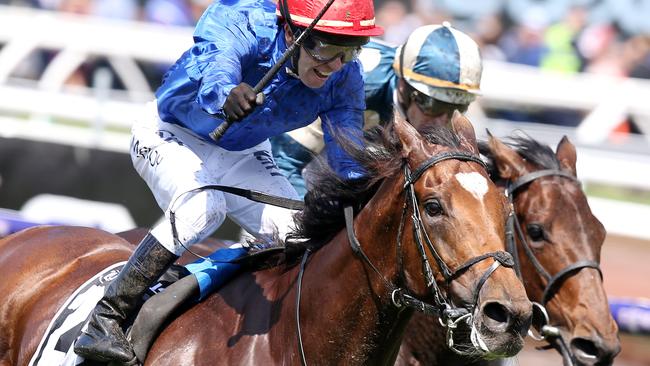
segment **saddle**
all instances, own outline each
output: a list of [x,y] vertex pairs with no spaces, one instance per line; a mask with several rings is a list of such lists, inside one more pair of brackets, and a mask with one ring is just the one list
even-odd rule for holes
[[[153,342],[167,324],[204,298],[224,285],[239,273],[273,267],[283,262],[285,257],[285,246],[263,247],[254,246],[250,248],[222,248],[208,256],[184,266],[174,264],[143,296],[144,304],[130,324],[126,333],[132,344],[139,362],[143,363],[147,353]],[[95,305],[103,295],[104,289],[118,274],[125,262],[112,265],[95,275],[78,288],[64,303],[52,319],[28,366],[54,365],[63,366],[100,366],[97,362],[83,359],[73,352],[73,342],[87,323],[87,319]]]
[[285,246],[280,246],[261,248],[224,248],[216,251],[208,257],[184,266],[174,266],[158,281],[162,289],[146,300],[135,318],[133,324],[127,332],[127,336],[139,361],[143,363],[153,342],[167,324],[192,306],[223,286],[237,274],[246,271],[254,271],[274,267],[285,261]]

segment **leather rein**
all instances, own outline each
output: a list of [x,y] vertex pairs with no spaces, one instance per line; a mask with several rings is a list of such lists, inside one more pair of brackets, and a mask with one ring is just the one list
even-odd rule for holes
[[557,292],[565,280],[584,268],[591,268],[596,269],[602,280],[603,276],[599,264],[592,260],[580,260],[568,265],[554,275],[550,275],[536,257],[521,228],[521,224],[514,210],[514,202],[516,193],[526,187],[535,180],[545,177],[562,177],[580,185],[579,180],[573,175],[557,169],[547,169],[533,172],[522,176],[514,182],[508,182],[505,193],[511,206],[511,212],[508,218],[506,232],[507,249],[514,259],[516,272],[520,279],[522,278],[521,271],[521,265],[519,260],[516,239],[520,241],[527,257],[534,267],[537,273],[547,281],[540,303],[533,301],[534,308],[543,316],[543,323],[538,336],[529,329],[529,335],[534,339],[539,341],[546,340],[553,347],[551,340],[555,339],[566,364],[573,365],[571,352],[560,335],[559,327],[550,325],[550,321],[546,309],[546,305]]
[[[403,230],[409,205],[413,208],[411,217],[415,241],[422,263],[422,269],[428,290],[434,300],[433,304],[421,300],[412,295],[407,289],[397,286],[386,278],[372,262],[363,250],[361,245],[354,232],[354,214],[352,206],[344,207],[344,213],[348,240],[354,254],[369,266],[382,280],[386,288],[390,291],[392,304],[397,308],[410,308],[425,314],[437,316],[441,325],[447,328],[447,342],[450,349],[459,354],[470,354],[456,347],[453,342],[453,331],[461,321],[471,324],[474,313],[478,305],[480,291],[491,274],[501,265],[512,269],[515,263],[511,254],[505,251],[498,251],[483,254],[468,260],[452,271],[436,250],[422,222],[420,212],[418,200],[415,193],[414,184],[423,174],[427,170],[442,161],[451,160],[474,162],[485,168],[485,163],[478,157],[465,152],[454,151],[437,154],[422,164],[412,172],[405,162],[404,167],[404,175],[405,179],[404,188],[406,195],[399,226],[396,243],[399,276],[400,282],[405,283],[405,277],[402,259],[402,242]],[[474,265],[489,258],[493,258],[494,262],[483,274],[474,288],[472,304],[465,307],[458,307],[442,292],[435,279],[430,261],[427,255],[427,249],[431,254],[448,288],[451,282]],[[296,319],[298,330],[298,343],[302,365],[307,365],[304,354],[301,336],[299,311],[302,275],[306,266],[306,260],[310,253],[306,251],[302,259],[299,276],[296,303]]]
[[[500,251],[486,253],[470,259],[452,271],[436,250],[422,222],[419,206],[419,202],[415,193],[414,185],[424,172],[441,161],[454,160],[474,162],[486,169],[485,163],[478,157],[465,152],[453,151],[435,155],[412,172],[405,162],[404,167],[405,182],[403,187],[406,192],[397,238],[397,252],[400,280],[404,284],[405,278],[402,257],[402,236],[409,204],[413,209],[411,217],[416,245],[422,261],[422,268],[427,287],[434,301],[434,305],[423,301],[410,294],[408,290],[394,285],[383,275],[364,252],[354,232],[354,214],[352,206],[344,207],[344,213],[348,240],[354,254],[366,263],[379,276],[390,291],[392,304],[397,308],[410,308],[428,315],[437,316],[441,325],[447,328],[447,339],[448,347],[457,353],[463,355],[469,353],[456,347],[453,340],[453,331],[461,321],[471,325],[478,302],[481,289],[492,273],[500,266],[512,268],[516,265],[510,252]],[[431,264],[427,255],[427,248],[433,257],[443,277],[448,288],[452,281],[457,278],[472,266],[489,258],[493,258],[494,262],[483,274],[475,286],[472,304],[465,307],[457,307],[442,291],[435,280]],[[237,195],[258,202],[296,210],[304,208],[304,202],[270,195],[262,192],[234,187],[218,185],[207,185],[186,192],[182,195],[200,192],[206,190],[216,190]],[[302,279],[311,250],[307,249],[302,258],[297,282],[296,301],[296,321],[298,346],[302,365],[307,365],[305,356],[300,323],[300,304],[302,289]],[[196,256],[212,262],[217,262],[193,252],[179,241],[175,224],[175,199],[170,208],[170,221],[174,240]]]

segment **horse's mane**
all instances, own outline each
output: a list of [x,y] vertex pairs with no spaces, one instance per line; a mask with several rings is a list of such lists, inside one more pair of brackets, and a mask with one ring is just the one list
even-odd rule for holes
[[[514,149],[525,160],[542,169],[560,169],[560,164],[553,150],[547,145],[543,144],[526,134],[522,133],[521,134],[509,136],[503,141],[508,145]],[[489,144],[482,140],[479,144],[479,151],[487,158],[488,171],[493,181],[501,180],[498,171],[494,162],[494,156],[489,148]]]
[[[402,145],[392,127],[382,127],[378,126],[364,133],[363,137],[346,136],[340,131],[335,131],[335,138],[348,154],[367,171],[366,178],[350,181],[343,181],[322,159],[310,174],[312,185],[305,197],[305,209],[296,215],[294,231],[289,236],[287,246],[299,246],[298,253],[307,248],[315,250],[321,247],[345,226],[343,211],[344,207],[351,205],[357,213],[372,197],[383,179],[400,173],[405,161],[401,155]],[[442,127],[432,127],[418,131],[429,143],[456,148],[460,147],[460,140],[450,129]],[[363,140],[362,144],[356,143],[355,140]]]

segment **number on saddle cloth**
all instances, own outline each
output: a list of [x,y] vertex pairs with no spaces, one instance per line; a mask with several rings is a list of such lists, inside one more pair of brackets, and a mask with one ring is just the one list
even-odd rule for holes
[[59,309],[52,319],[28,366],[76,366],[83,366],[85,363],[82,358],[76,355],[73,350],[73,343],[85,325],[86,321],[94,307],[103,295],[104,289],[117,275],[126,262],[122,262],[110,266],[89,279],[76,290],[69,297]]
[[[50,366],[85,365],[85,360],[73,353],[73,342],[85,325],[87,319],[95,305],[103,295],[104,289],[118,274],[125,262],[110,266],[94,276],[76,290],[59,310],[51,322],[29,365],[33,366],[44,365]],[[186,270],[195,277],[200,291],[199,298],[188,298],[195,292],[187,292],[187,297],[177,299],[179,303],[201,300],[209,294],[222,286],[236,274],[242,265],[233,262],[247,253],[247,249],[242,246],[219,249],[206,259],[201,259],[185,266]],[[144,298],[155,299],[157,294],[163,292],[184,274],[176,268],[174,273],[165,275],[147,291]],[[157,312],[147,314],[145,322],[157,323],[160,317],[165,318],[168,314],[164,315]],[[152,337],[151,341],[156,334],[152,334],[145,338]],[[134,339],[134,343],[139,343],[139,339]]]

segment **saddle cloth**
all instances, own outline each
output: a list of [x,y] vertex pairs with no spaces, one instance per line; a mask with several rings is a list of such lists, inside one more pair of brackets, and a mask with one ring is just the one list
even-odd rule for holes
[[[86,361],[74,353],[74,342],[79,335],[87,326],[87,320],[98,301],[102,298],[106,286],[115,279],[126,262],[119,262],[101,271],[83,284],[67,299],[57,312],[46,329],[45,334],[30,361],[29,366],[97,366],[97,362]],[[183,267],[179,266],[174,266],[144,294],[144,300],[162,292],[173,283],[184,276],[190,274],[195,277],[200,294],[198,299],[193,299],[199,301],[220,287],[235,275],[240,266],[230,262],[245,254],[247,249],[238,244],[218,250],[206,258],[202,258]],[[141,320],[146,323],[164,321],[170,314],[154,314]],[[146,335],[148,340],[153,340],[154,335]],[[176,299],[180,302],[188,301],[192,299]]]
[[94,307],[104,294],[104,289],[119,273],[126,262],[122,262],[112,265],[92,277],[76,290],[65,302],[60,308],[48,326],[44,335],[28,366],[69,366],[84,365],[84,360],[73,352],[73,344]]

